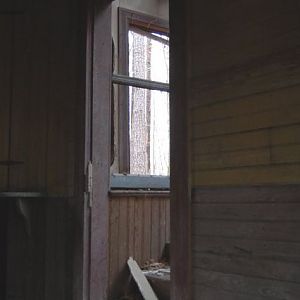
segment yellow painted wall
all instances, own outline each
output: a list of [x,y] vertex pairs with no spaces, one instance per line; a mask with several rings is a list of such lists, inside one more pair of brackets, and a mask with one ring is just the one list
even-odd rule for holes
[[189,76],[191,136],[192,174],[193,186],[239,185],[300,183],[300,28],[299,7],[294,1],[223,1],[192,1],[191,7],[190,28],[194,28],[190,34],[190,72]]

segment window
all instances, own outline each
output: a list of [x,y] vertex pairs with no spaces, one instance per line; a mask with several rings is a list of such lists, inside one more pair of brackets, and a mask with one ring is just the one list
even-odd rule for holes
[[[113,76],[114,83],[118,84],[119,121],[118,132],[118,148],[119,172],[129,174],[128,178],[141,181],[141,176],[148,177],[143,179],[145,184],[154,178],[162,183],[161,187],[166,187],[166,179],[152,177],[156,176],[169,176],[170,170],[170,161],[169,104],[169,42],[167,22],[120,8],[119,15],[119,74]],[[160,183],[144,187],[159,187]]]

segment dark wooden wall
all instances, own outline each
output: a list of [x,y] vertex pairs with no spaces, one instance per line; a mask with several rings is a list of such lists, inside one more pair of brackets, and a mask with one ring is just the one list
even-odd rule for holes
[[[0,136],[1,140],[0,159],[0,186],[1,190],[39,191],[61,196],[70,196],[74,194],[75,139],[77,127],[76,108],[80,94],[79,60],[79,15],[78,11],[79,1],[33,1],[27,1],[24,10],[16,14],[12,13],[0,12],[0,33],[2,46],[0,50],[1,70],[0,75],[1,83],[0,96],[1,100],[0,121]],[[20,162],[19,164],[13,164],[8,167],[3,164],[8,160]]]
[[[85,75],[84,70],[85,61],[84,52],[85,46],[83,21],[85,12],[82,1],[64,0],[23,0],[18,1],[6,1],[6,5],[0,7],[0,97],[1,101],[0,116],[0,191],[30,191],[46,193],[46,196],[38,199],[27,199],[20,203],[13,199],[1,199],[1,223],[3,215],[7,217],[5,224],[1,224],[1,256],[0,287],[6,286],[6,297],[1,294],[1,299],[37,300],[48,299],[82,299],[82,225],[83,206],[82,191],[83,164],[84,100]],[[17,161],[22,163],[6,165],[6,161]],[[6,270],[3,279],[4,261]],[[2,254],[6,252],[6,257],[2,260]],[[18,3],[17,10],[12,4]]]
[[110,205],[110,223],[109,246],[109,273],[110,299],[117,299],[127,286],[129,273],[127,265],[127,259],[131,256],[142,266],[151,259],[158,261],[161,259],[166,242],[170,241],[170,195],[136,195],[132,193],[127,195],[125,194],[121,195],[116,194],[111,196]]
[[199,300],[224,299],[273,299],[300,299],[299,241],[300,217],[299,187],[300,181],[300,23],[300,6],[298,1],[255,1],[223,1],[192,1],[189,10],[189,44],[188,48],[189,66],[188,90],[189,94],[189,115],[191,138],[191,178],[193,190],[192,203],[192,236],[193,298]]

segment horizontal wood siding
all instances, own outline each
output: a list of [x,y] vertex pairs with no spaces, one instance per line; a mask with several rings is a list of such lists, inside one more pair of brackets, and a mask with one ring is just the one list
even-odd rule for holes
[[192,166],[193,186],[224,185],[299,183],[300,179],[300,142],[299,138],[300,126],[300,33],[299,5],[294,1],[283,2],[279,1],[256,1],[213,1],[209,3],[194,1],[192,5],[190,26],[192,25],[190,54],[191,60],[189,77],[191,137]]
[[244,300],[283,299],[288,300],[300,298],[299,232],[300,228],[300,100],[300,7],[298,2],[291,0],[201,1],[193,0],[189,12],[189,54],[190,60],[188,76],[191,165],[191,173],[193,190],[192,201],[192,226],[193,298],[197,300]]
[[151,259],[158,261],[162,256],[165,243],[170,241],[170,200],[169,195],[160,196],[160,195],[133,195],[115,195],[111,197],[110,206],[110,221],[109,244],[109,269],[110,291],[110,299],[117,299],[125,288],[128,281],[129,274],[126,263],[128,258],[132,256],[141,266]]
[[300,224],[300,186],[289,186],[279,187],[212,188],[204,188],[196,189],[193,194],[193,228],[192,235],[194,299],[200,300],[215,299],[239,299],[243,300],[250,299],[295,300],[300,298],[300,240],[299,236]]

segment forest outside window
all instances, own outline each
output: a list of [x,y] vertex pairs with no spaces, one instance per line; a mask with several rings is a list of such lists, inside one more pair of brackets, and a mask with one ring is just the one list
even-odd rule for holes
[[[125,178],[120,179],[126,181],[130,180],[136,183],[131,187],[160,188],[166,188],[170,171],[170,153],[169,88],[169,39],[167,22],[152,17],[139,14],[127,10],[119,9],[119,75],[114,76],[114,83],[118,83],[118,108],[119,120],[118,137],[119,173],[131,174]],[[152,180],[157,181],[154,185]],[[117,176],[112,178],[121,178]]]

